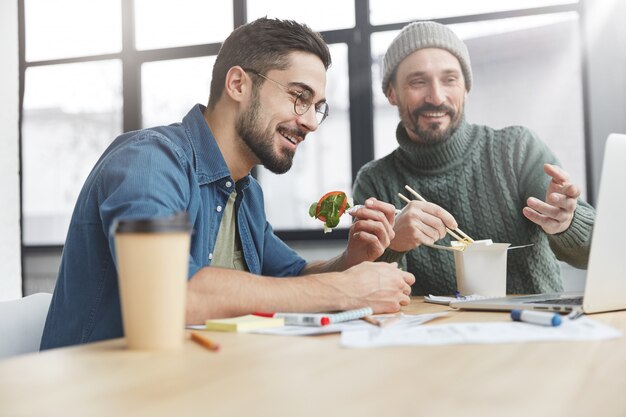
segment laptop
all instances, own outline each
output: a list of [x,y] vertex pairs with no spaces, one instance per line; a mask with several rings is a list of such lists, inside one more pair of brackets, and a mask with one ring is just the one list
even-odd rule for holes
[[606,142],[599,194],[596,206],[596,215],[584,292],[580,293],[560,293],[505,297],[451,302],[450,306],[463,309],[480,310],[499,310],[528,309],[561,312],[581,311],[585,313],[594,313],[626,309],[626,193],[622,187],[626,176],[626,134],[610,134]]

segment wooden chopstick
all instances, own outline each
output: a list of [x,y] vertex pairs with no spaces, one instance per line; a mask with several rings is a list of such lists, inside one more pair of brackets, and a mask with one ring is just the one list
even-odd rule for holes
[[[418,199],[424,202],[426,202],[426,201],[422,196],[409,186],[405,184],[405,189],[406,189],[413,195]],[[473,243],[475,239],[473,239],[459,228],[455,229],[456,233],[457,232],[470,242]]]

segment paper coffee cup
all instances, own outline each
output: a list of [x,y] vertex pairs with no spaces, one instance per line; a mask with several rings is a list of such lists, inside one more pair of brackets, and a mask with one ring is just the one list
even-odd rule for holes
[[129,349],[169,349],[180,348],[184,342],[185,320],[185,307],[191,227],[186,213],[180,213],[171,217],[119,220],[113,226],[124,332]]

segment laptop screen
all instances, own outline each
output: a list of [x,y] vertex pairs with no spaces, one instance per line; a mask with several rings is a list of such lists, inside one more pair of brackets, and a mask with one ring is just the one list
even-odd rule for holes
[[611,134],[606,143],[600,185],[596,207],[596,217],[592,237],[592,243],[585,289],[583,308],[585,312],[595,312],[626,309],[626,194],[624,184],[626,177],[626,135]]

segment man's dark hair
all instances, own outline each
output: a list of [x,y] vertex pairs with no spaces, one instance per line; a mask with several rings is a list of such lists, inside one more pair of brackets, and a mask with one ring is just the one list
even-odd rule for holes
[[[264,74],[271,70],[277,69],[282,70],[287,69],[290,63],[287,56],[291,53],[298,51],[311,53],[319,57],[327,70],[331,63],[331,56],[327,45],[319,33],[313,31],[306,25],[289,20],[261,18],[235,29],[223,43],[218,54],[213,68],[208,107],[213,108],[221,96],[224,89],[225,79],[227,73],[232,66],[239,66]],[[263,79],[254,81],[260,83]]]

